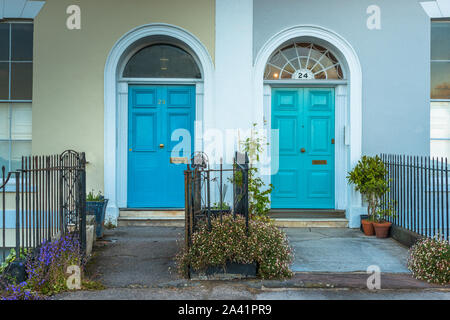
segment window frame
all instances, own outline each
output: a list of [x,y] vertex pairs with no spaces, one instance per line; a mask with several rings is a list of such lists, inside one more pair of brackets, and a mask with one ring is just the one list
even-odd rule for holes
[[[12,68],[12,63],[31,63],[33,72],[33,60],[12,60],[12,24],[32,24],[34,33],[34,21],[27,19],[20,20],[12,19],[8,19],[0,22],[2,24],[9,24],[9,55],[8,60],[1,60],[0,62],[4,63],[8,63],[9,72],[8,85],[8,99],[0,99],[0,104],[8,105],[8,139],[0,139],[0,142],[8,142],[8,167],[5,166],[6,173],[11,172],[12,166],[12,148],[13,142],[19,141],[22,142],[32,142],[32,135],[30,139],[12,139],[13,121],[13,112],[14,104],[23,103],[32,103],[32,97],[29,99],[11,99],[12,89],[12,76],[11,72]],[[14,176],[13,178],[12,176],[5,187],[7,192],[15,191],[15,186],[16,184]],[[3,181],[3,177],[0,177],[0,181]],[[32,46],[34,49],[34,41]]]
[[[449,63],[450,65],[450,59],[446,60],[447,59],[441,60],[443,59],[432,59],[431,56],[431,51],[432,45],[430,41],[430,83],[431,81],[431,67],[433,62],[436,63]],[[448,99],[437,99],[431,98],[431,91],[432,89],[430,85],[430,98],[429,102],[430,110],[430,116],[431,114],[431,106],[432,102],[449,102],[450,104],[450,98]],[[450,141],[450,137],[436,138],[431,137],[431,122],[430,124],[430,153],[431,151],[431,142],[434,141]],[[450,18],[438,18],[434,19],[431,19],[431,25],[435,22],[445,22],[449,24],[450,26]],[[431,31],[432,29],[430,25],[430,27],[430,40],[431,38]]]
[[[0,22],[2,24],[10,24],[9,33],[9,60],[0,60],[0,63],[8,63],[9,72],[8,85],[8,99],[0,99],[0,103],[4,102],[9,103],[9,102],[26,103],[31,103],[33,99],[11,99],[11,93],[12,91],[11,86],[12,72],[11,74],[12,68],[12,63],[31,63],[33,67],[34,60],[22,60],[18,61],[12,60],[12,31],[11,24],[30,24],[34,25],[34,21],[30,20],[6,20]],[[34,42],[33,45],[34,48]]]

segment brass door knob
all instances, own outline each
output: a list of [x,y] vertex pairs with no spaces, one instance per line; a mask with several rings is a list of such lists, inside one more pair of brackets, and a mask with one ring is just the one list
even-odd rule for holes
[[159,146],[161,149],[164,148],[164,144],[160,144]]
[[300,152],[301,150],[301,153],[305,153],[306,152],[305,148],[301,148]]

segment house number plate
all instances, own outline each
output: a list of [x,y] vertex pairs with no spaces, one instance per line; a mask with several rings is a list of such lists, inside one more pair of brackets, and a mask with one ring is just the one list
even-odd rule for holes
[[175,164],[188,164],[188,158],[186,157],[171,157],[170,159],[170,163]]

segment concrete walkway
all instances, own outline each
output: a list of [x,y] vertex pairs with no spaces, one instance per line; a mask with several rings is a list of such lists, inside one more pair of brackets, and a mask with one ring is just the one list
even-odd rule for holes
[[130,288],[149,287],[162,283],[178,279],[175,268],[175,263],[174,259],[179,247],[181,239],[184,239],[184,229],[172,227],[121,227],[111,230],[106,230],[104,240],[97,241],[94,248],[94,256],[88,267],[88,271],[96,280],[100,280],[106,287],[126,287]]
[[379,266],[381,272],[392,273],[409,273],[406,265],[408,254],[408,249],[396,241],[390,238],[384,239],[378,239],[375,237],[366,237],[359,229],[337,228],[286,228],[285,231],[295,252],[295,259],[292,269],[296,272],[366,272],[368,266],[375,265]]
[[[105,240],[96,242],[95,254],[88,267],[88,274],[92,278],[100,281],[107,287],[103,291],[81,291],[59,294],[53,299],[219,299],[385,299],[403,298],[408,299],[450,299],[449,287],[428,284],[414,279],[407,273],[406,264],[407,249],[391,239],[379,239],[363,236],[358,230],[321,228],[317,229],[285,229],[295,250],[295,260],[292,269],[297,272],[293,278],[288,280],[263,281],[256,279],[237,281],[192,281],[180,278],[176,273],[174,258],[183,239],[184,232],[183,228],[167,227],[122,227],[106,232]],[[374,293],[367,290],[367,266],[377,264],[381,269],[381,288],[383,292]]]

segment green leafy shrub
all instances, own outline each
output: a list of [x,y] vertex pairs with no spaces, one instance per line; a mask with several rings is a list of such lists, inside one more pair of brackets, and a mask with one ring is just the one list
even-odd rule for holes
[[374,220],[377,216],[377,211],[380,206],[380,199],[385,193],[389,191],[388,182],[386,178],[387,170],[381,158],[378,156],[371,157],[367,156],[363,156],[358,162],[356,166],[347,175],[348,182],[355,185],[355,190],[361,193],[368,203],[368,212],[369,220]]
[[94,192],[94,190],[92,190],[87,194],[86,199],[86,201],[91,202],[103,201],[104,200],[104,196],[102,195],[101,191],[98,191],[96,195]]
[[206,223],[201,225],[198,231],[192,235],[192,245],[188,250],[184,249],[177,256],[177,265],[180,273],[184,273],[189,266],[196,271],[203,271],[210,266],[220,266],[225,267],[227,262],[233,262],[245,264],[253,263],[257,263],[258,267],[258,276],[264,279],[285,278],[292,276],[292,273],[289,267],[293,259],[293,254],[288,242],[286,235],[273,224],[263,221],[249,220],[249,231],[247,235],[246,228],[245,219],[239,216],[234,219],[231,215],[223,215],[222,220],[218,217],[211,220],[211,231],[208,231],[208,227]]
[[450,243],[444,239],[438,237],[430,239],[423,239],[419,241],[410,249],[408,263],[408,269],[412,272],[414,277],[418,279],[433,283],[444,284],[450,283]]
[[[17,258],[16,251],[13,247],[13,249],[11,249],[8,255],[5,259],[5,260],[0,266],[0,274],[2,274],[5,270],[8,265],[12,262],[14,262]],[[21,248],[20,251],[20,259],[25,259],[27,254],[28,254],[28,250],[24,248]]]
[[[270,195],[273,190],[273,185],[269,184],[267,187],[259,175],[258,167],[254,165],[260,161],[260,155],[264,150],[264,146],[268,145],[265,138],[260,135],[257,129],[257,124],[254,122],[251,133],[251,136],[243,141],[240,141],[240,148],[241,152],[247,153],[250,162],[248,176],[249,210],[250,218],[254,219],[256,217],[266,217],[270,209]],[[234,179],[229,180],[233,183],[240,185],[243,183],[242,173],[237,170]]]

